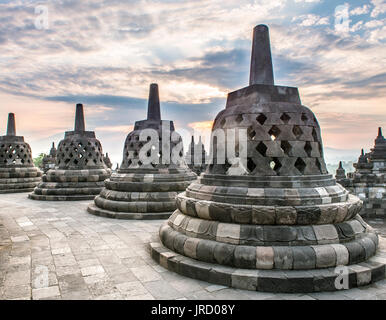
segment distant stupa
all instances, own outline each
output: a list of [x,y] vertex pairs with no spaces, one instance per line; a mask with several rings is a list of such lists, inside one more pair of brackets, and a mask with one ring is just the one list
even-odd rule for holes
[[[105,181],[105,187],[88,208],[89,213],[111,218],[128,219],[163,219],[169,217],[176,208],[175,198],[179,192],[184,191],[191,181],[196,179],[196,175],[190,171],[183,160],[175,162],[166,160],[172,160],[173,151],[181,145],[180,156],[183,157],[182,137],[176,132],[172,121],[161,120],[159,92],[157,84],[150,84],[147,119],[135,123],[134,130],[127,136],[124,147],[122,163],[117,173],[113,173],[109,179]],[[144,144],[153,144],[151,149],[144,153]],[[146,133],[150,131],[156,135],[154,142]],[[156,159],[150,159],[153,148],[157,151]],[[169,146],[167,154],[162,151],[164,145]]]
[[5,136],[0,136],[0,193],[7,193],[28,192],[32,191],[41,180],[42,172],[34,166],[30,145],[24,141],[24,136],[16,136],[16,126],[14,113],[9,113],[8,118],[7,132]]
[[57,150],[55,168],[51,169],[43,176],[43,180],[28,197],[34,200],[50,200],[54,201],[71,200],[92,200],[102,189],[104,185],[104,180],[110,176],[111,171],[105,164],[103,160],[103,151],[100,141],[96,139],[94,131],[85,131],[85,125],[83,104],[76,104],[75,126],[74,130],[66,132],[64,139],[60,141]]
[[386,218],[386,140],[382,133],[382,128],[378,127],[378,134],[375,140],[374,146],[369,153],[365,153],[363,148],[356,164],[354,163],[355,172],[349,174],[346,179],[341,176],[336,176],[338,182],[348,189],[351,192],[359,197],[364,203],[363,207],[360,213],[363,216],[367,217]]

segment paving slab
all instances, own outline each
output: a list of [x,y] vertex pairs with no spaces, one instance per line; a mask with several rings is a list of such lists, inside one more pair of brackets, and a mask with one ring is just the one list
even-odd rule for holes
[[[148,248],[149,243],[157,240],[159,228],[164,220],[142,221],[110,219],[91,215],[85,210],[92,201],[84,201],[64,203],[60,202],[44,202],[28,200],[26,193],[0,195],[0,299],[16,300],[33,299],[62,299],[66,300],[111,299],[143,300],[164,299],[218,300],[237,299],[258,300],[323,299],[345,300],[368,299],[386,300],[386,279],[359,289],[344,290],[336,292],[323,292],[304,295],[300,294],[278,294],[234,289],[184,277],[164,268],[151,259]],[[366,221],[379,232],[381,237],[381,248],[386,248],[386,222],[372,219]],[[48,285],[42,288],[38,278],[42,275],[42,269],[47,271]],[[30,222],[38,229],[29,234],[25,233],[25,228],[31,227]]]

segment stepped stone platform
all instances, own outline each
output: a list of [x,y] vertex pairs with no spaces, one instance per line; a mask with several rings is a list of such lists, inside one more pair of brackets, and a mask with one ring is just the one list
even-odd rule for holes
[[[151,256],[163,266],[184,276],[242,289],[275,292],[313,292],[338,290],[339,270],[345,270],[351,287],[366,285],[385,278],[385,259],[377,252],[379,244],[377,233],[363,221],[359,214],[362,207],[362,201],[342,187],[327,171],[324,159],[320,127],[316,118],[311,110],[302,105],[297,88],[274,85],[268,27],[260,25],[254,28],[251,63],[250,86],[228,94],[226,108],[217,115],[212,129],[211,160],[206,171],[182,193],[177,196],[177,209],[159,230],[160,243],[151,244]],[[236,139],[232,130],[247,134]],[[219,132],[224,132],[225,141],[217,142],[220,136]]]
[[0,136],[0,193],[5,193],[28,192],[32,191],[41,180],[42,172],[34,166],[30,145],[24,141],[24,137],[16,135],[15,115],[11,112],[8,116],[7,132],[5,136]]
[[69,131],[65,133],[64,139],[60,141],[57,150],[55,168],[51,169],[44,175],[41,183],[34,189],[33,193],[29,194],[29,198],[34,200],[55,201],[92,200],[101,191],[104,186],[104,180],[108,178],[111,174],[111,170],[107,168],[103,160],[103,154],[101,142],[97,139],[94,132],[85,130],[84,112],[82,103],[76,106],[75,126],[74,131]]
[[[336,300],[386,300],[386,279],[358,288],[352,286],[347,290],[306,293],[282,293],[254,291],[233,288],[183,276],[162,266],[167,261],[167,250],[160,256],[161,266],[149,256],[149,245],[157,241],[159,228],[163,220],[130,220],[108,219],[88,214],[86,210],[91,201],[47,202],[29,200],[26,193],[0,194],[0,300],[37,300],[41,299],[86,300],[139,300],[169,299],[208,300]],[[382,219],[365,220],[380,233],[378,255],[386,257],[386,222]],[[186,268],[192,259],[185,257],[168,258],[171,263],[178,260],[181,269]],[[240,268],[232,275],[233,287],[237,283],[242,287],[242,272],[246,271]],[[42,270],[48,270],[48,282],[42,285]],[[218,266],[209,273],[213,279],[216,271],[224,273],[223,268]],[[363,266],[363,279],[368,279],[368,266]],[[226,274],[224,283],[231,282]],[[354,278],[350,275],[350,283],[354,283]],[[205,268],[210,264],[201,263]]]
[[[173,122],[161,120],[158,84],[150,84],[148,107],[148,116],[146,120],[137,121],[132,132],[127,136],[124,147],[122,164],[116,173],[112,174],[110,178],[105,181],[105,187],[88,208],[88,212],[92,214],[110,218],[125,219],[167,219],[176,208],[175,197],[181,192],[197,177],[186,165],[183,158],[182,138],[175,130]],[[146,143],[153,143],[152,147],[157,148],[158,158],[147,162],[145,158],[151,155],[151,150],[142,156],[141,154]],[[166,154],[162,155],[161,146],[167,143],[170,147],[168,152],[170,161],[162,161]],[[172,161],[173,151],[179,145],[181,149],[177,161]],[[149,128],[156,136],[157,141],[153,142],[147,134]]]

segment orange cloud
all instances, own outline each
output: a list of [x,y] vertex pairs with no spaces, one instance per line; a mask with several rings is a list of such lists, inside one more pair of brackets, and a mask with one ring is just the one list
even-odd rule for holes
[[195,130],[211,130],[213,125],[213,122],[215,122],[211,120],[209,121],[205,121],[189,123],[188,126],[194,129]]

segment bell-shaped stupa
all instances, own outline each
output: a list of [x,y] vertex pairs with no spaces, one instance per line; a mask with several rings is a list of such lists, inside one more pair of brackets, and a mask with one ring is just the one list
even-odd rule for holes
[[102,189],[104,185],[104,180],[110,176],[111,170],[104,165],[102,147],[100,142],[96,137],[94,131],[85,131],[85,125],[83,104],[76,104],[75,126],[74,131],[65,132],[65,138],[59,142],[56,154],[56,161],[55,168],[51,169],[44,175],[41,183],[34,189],[33,193],[29,194],[29,198],[36,200],[92,200]]
[[347,178],[345,169],[343,167],[342,161],[340,161],[339,164],[337,171],[336,169],[336,174],[335,176],[336,180],[346,179]]
[[376,137],[374,146],[369,153],[365,153],[363,149],[357,163],[354,163],[355,172],[349,174],[347,179],[337,179],[339,183],[346,187],[351,192],[360,198],[364,203],[362,210],[360,213],[362,216],[376,218],[386,218],[386,140],[383,136],[381,126],[378,129],[378,136]]
[[47,173],[47,171],[54,168],[55,167],[57,150],[54,142],[52,142],[52,146],[48,155],[45,155],[42,160],[41,167],[44,173]]
[[11,112],[8,116],[7,132],[5,136],[0,136],[0,193],[5,193],[28,192],[32,191],[41,180],[42,172],[34,166],[30,145],[24,141],[24,137],[16,135],[15,115]]
[[88,208],[88,212],[93,214],[112,218],[129,219],[159,219],[168,218],[176,208],[175,199],[178,193],[184,191],[191,182],[196,179],[196,175],[187,167],[183,158],[182,137],[176,132],[172,121],[161,120],[158,84],[150,84],[147,119],[135,123],[134,130],[127,136],[124,147],[122,163],[118,171],[105,181],[105,187]]
[[262,24],[254,28],[250,81],[248,87],[229,93],[225,109],[219,113],[214,122],[212,132],[211,160],[206,171],[182,193],[177,196],[177,210],[161,227],[159,232],[161,243],[150,244],[152,257],[163,266],[182,275],[218,284],[242,289],[277,292],[310,292],[340,289],[342,284],[339,277],[343,272],[350,287],[360,286],[385,278],[385,265],[374,258],[378,244],[378,235],[357,215],[363,203],[355,196],[349,194],[326,170],[319,124],[311,110],[302,105],[297,88],[274,85],[268,28]]
[[207,157],[204,145],[202,142],[201,136],[199,136],[199,140],[197,144],[195,142],[194,137],[192,134],[191,141],[191,142],[188,148],[187,152],[185,156],[186,162],[188,166],[192,171],[198,175],[205,171],[206,167],[206,159]]
[[106,153],[106,154],[103,158],[103,160],[106,166],[110,169],[112,168],[112,163],[109,157],[108,153]]

